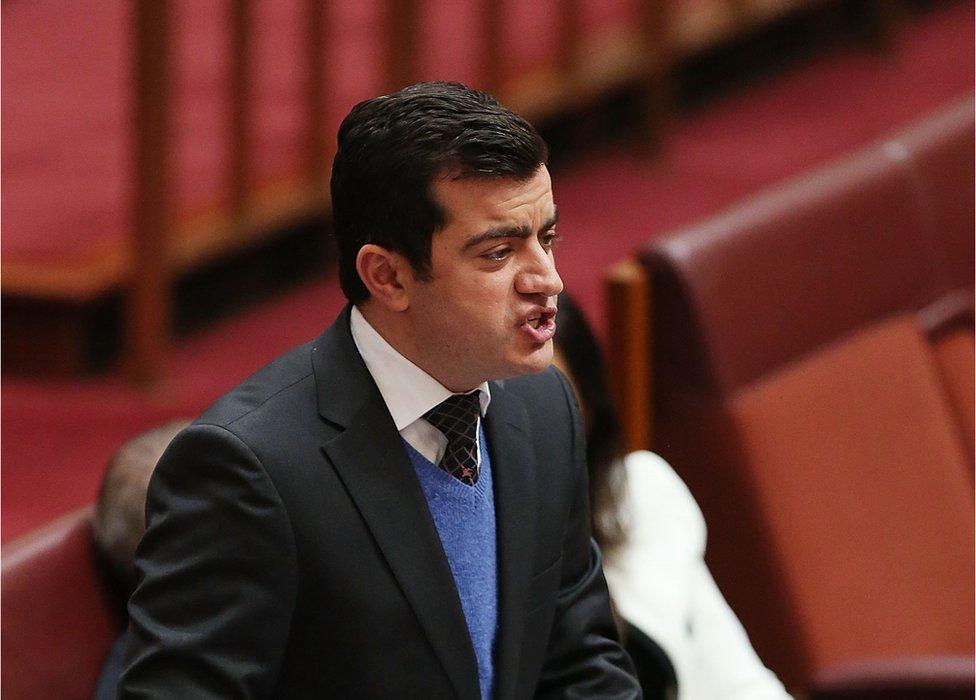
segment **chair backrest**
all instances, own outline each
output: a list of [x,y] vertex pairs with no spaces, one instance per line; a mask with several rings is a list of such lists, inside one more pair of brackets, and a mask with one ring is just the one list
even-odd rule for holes
[[[872,320],[900,311],[918,310],[946,296],[970,295],[973,288],[974,174],[973,100],[969,97],[887,141],[752,198],[710,220],[657,241],[641,254],[655,281],[653,300],[657,315],[670,326],[668,335],[657,339],[706,353],[687,356],[670,368],[684,387],[694,385],[704,392],[728,392]],[[668,357],[680,355],[669,347]]]
[[[857,660],[973,653],[973,510],[967,461],[926,338],[919,331],[913,315],[906,314],[873,324],[743,389],[724,403],[737,438],[735,465],[748,487],[748,505],[763,514],[768,546],[793,612],[792,623],[811,669],[827,669]],[[763,591],[753,589],[754,605],[762,606]]]
[[651,276],[653,316],[654,447],[675,465],[699,501],[709,525],[709,564],[765,660],[791,685],[803,688],[826,669],[869,659],[948,654],[972,655],[973,624],[972,445],[959,412],[972,411],[972,306],[972,246],[972,100],[967,101],[890,140],[751,199],[716,218],[653,243],[640,255]]
[[922,310],[921,320],[930,338],[947,392],[954,408],[960,432],[968,449],[974,444],[976,415],[974,404],[974,307],[972,294],[974,261],[973,236],[976,224],[976,170],[973,166],[973,154],[976,149],[973,114],[975,102],[969,97],[894,138],[891,147],[894,152],[900,154],[916,189],[918,206],[922,213],[936,268],[932,283],[939,296],[933,304]]
[[888,143],[889,152],[899,159],[910,174],[915,192],[915,202],[923,217],[931,254],[936,262],[936,270],[932,282],[936,290],[952,291],[960,288],[971,289],[973,282],[974,256],[973,233],[976,226],[976,173],[973,166],[973,156],[976,145],[974,133],[974,99],[970,97],[949,106],[928,119],[894,136]]
[[120,632],[121,624],[118,606],[105,584],[94,551],[91,527],[92,510],[90,506],[69,514],[3,547],[2,564],[2,691],[5,697],[21,699],[92,698],[106,652]]
[[921,214],[914,208],[912,183],[882,149],[872,149],[751,199],[702,224],[656,241],[642,256],[651,271],[656,323],[655,348],[661,350],[659,379],[671,377],[683,387],[692,387],[704,394],[728,394],[871,320],[917,307],[928,300],[933,261],[919,252],[928,249]]

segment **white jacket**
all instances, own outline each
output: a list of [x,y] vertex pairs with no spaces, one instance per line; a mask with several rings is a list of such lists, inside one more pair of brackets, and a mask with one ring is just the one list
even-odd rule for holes
[[764,666],[752,647],[745,632],[716,585],[704,561],[706,529],[702,513],[688,489],[666,461],[652,452],[640,451],[626,456],[627,493],[622,513],[629,539],[611,560],[605,562],[605,571],[612,597],[621,615],[657,642],[669,657],[677,675],[679,700],[725,700],[782,699],[790,697],[774,674]]

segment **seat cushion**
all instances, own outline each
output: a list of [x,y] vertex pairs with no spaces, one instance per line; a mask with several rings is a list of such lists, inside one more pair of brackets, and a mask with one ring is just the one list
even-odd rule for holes
[[974,406],[974,388],[976,384],[974,338],[972,327],[958,326],[941,334],[932,340],[933,351],[956,422],[958,426],[964,449],[972,460],[975,439],[974,428],[976,421],[976,406]]
[[912,314],[877,323],[740,391],[729,403],[754,501],[769,532],[773,557],[783,569],[788,596],[792,598],[809,657],[815,669],[866,658],[947,653],[973,655],[973,508],[968,461],[955,431],[955,424],[930,348]]

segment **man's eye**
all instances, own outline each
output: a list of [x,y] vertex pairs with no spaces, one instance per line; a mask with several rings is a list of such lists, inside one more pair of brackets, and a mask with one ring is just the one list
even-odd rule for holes
[[542,244],[546,247],[550,247],[560,240],[560,236],[555,230],[551,230],[542,235],[541,240]]
[[484,254],[481,257],[489,261],[498,262],[505,260],[511,254],[511,249],[507,247],[495,249]]

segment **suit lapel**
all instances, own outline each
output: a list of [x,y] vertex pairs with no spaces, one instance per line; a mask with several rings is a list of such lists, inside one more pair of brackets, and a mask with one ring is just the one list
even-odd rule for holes
[[491,385],[492,398],[486,417],[486,430],[495,489],[496,523],[498,546],[499,586],[499,632],[496,655],[497,697],[502,698],[515,697],[517,678],[524,627],[526,588],[531,570],[532,546],[535,530],[536,465],[532,445],[532,437],[525,408],[520,399],[505,390],[502,381]]
[[370,530],[460,698],[479,698],[477,663],[452,574],[425,497],[385,403],[356,349],[349,331],[349,311],[349,307],[317,342],[312,352],[321,416],[345,429],[323,446],[323,450],[334,466]]

